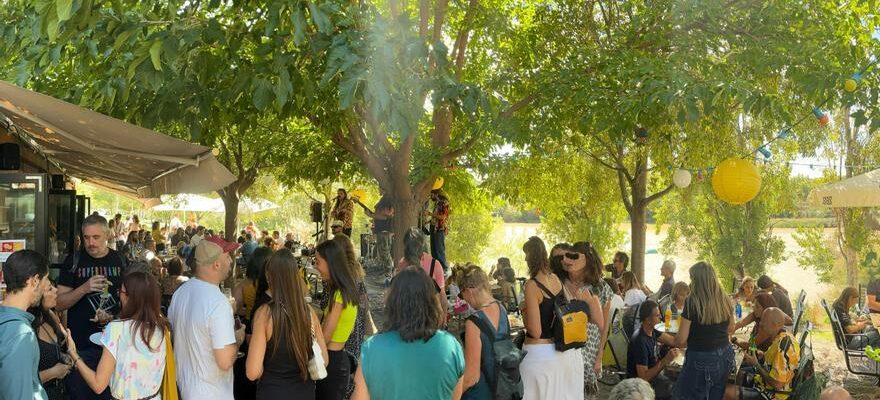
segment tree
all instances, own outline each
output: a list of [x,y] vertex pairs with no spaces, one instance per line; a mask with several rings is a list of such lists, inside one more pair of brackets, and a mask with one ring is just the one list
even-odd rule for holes
[[[520,90],[527,92],[538,86],[544,91],[529,114],[532,128],[580,144],[595,167],[607,169],[616,175],[620,198],[631,220],[633,271],[642,279],[647,208],[672,191],[666,169],[681,166],[710,166],[728,157],[742,156],[749,151],[739,146],[737,126],[739,119],[763,116],[780,122],[770,130],[748,132],[748,143],[767,141],[787,123],[793,122],[830,94],[837,100],[836,88],[840,80],[862,65],[878,44],[870,37],[878,23],[868,3],[849,3],[840,7],[819,1],[773,3],[760,6],[741,1],[682,3],[668,0],[646,3],[597,0],[541,2],[533,16],[530,34],[543,38],[517,61],[523,69],[541,72]],[[513,140],[529,145],[534,152],[540,152],[545,139],[523,134]]]
[[589,161],[578,152],[577,148],[548,139],[544,143],[542,153],[517,152],[487,163],[484,172],[487,176],[484,185],[509,202],[522,208],[538,210],[543,228],[553,240],[563,242],[590,241],[600,254],[607,257],[623,242],[623,234],[617,226],[624,218],[624,211],[617,199],[615,178],[604,170],[593,168]]
[[74,0],[59,2],[16,0],[1,13],[10,24],[2,31],[7,44],[2,53],[10,57],[19,82],[47,82],[41,90],[150,126],[153,121],[171,125],[211,145],[215,136],[226,150],[228,165],[235,166],[239,181],[220,193],[229,206],[249,187],[262,166],[263,158],[249,164],[235,159],[283,144],[273,140],[270,146],[248,134],[256,129],[268,135],[283,131],[285,140],[296,141],[290,134],[305,123],[349,154],[341,158],[356,159],[391,197],[395,208],[395,253],[401,254],[402,231],[415,223],[417,210],[441,169],[471,151],[487,137],[499,120],[530,104],[530,98],[509,102],[502,96],[508,83],[493,79],[491,64],[511,43],[505,34],[515,27],[510,11],[521,6],[516,2],[391,1],[380,6],[365,2],[334,1],[320,2],[273,0],[254,2],[192,2],[180,0],[161,2]]
[[656,210],[657,225],[667,224],[667,236],[662,245],[664,254],[672,254],[683,248],[696,253],[699,258],[710,262],[723,280],[730,282],[734,278],[741,279],[745,276],[758,276],[764,274],[768,265],[781,261],[785,248],[784,242],[773,235],[773,226],[769,215],[794,207],[792,200],[786,195],[791,192],[789,181],[790,168],[783,163],[761,166],[763,182],[761,191],[755,199],[742,206],[730,205],[718,199],[708,181],[695,182],[686,190],[677,191],[663,200]]
[[[238,202],[262,172],[287,164],[295,143],[292,138],[300,137],[308,128],[303,121],[286,117],[282,112],[286,102],[279,100],[293,91],[281,73],[274,88],[269,82],[272,60],[265,57],[266,48],[258,46],[265,38],[256,32],[266,26],[254,9],[239,19],[223,13],[214,14],[199,3],[71,0],[58,2],[40,1],[10,1],[0,13],[7,23],[0,31],[0,53],[16,83],[125,120],[219,149],[217,157],[238,179],[217,191],[225,205],[225,233],[232,240],[237,229]],[[267,96],[268,89],[275,89],[278,95]],[[268,107],[274,98],[274,107]]]

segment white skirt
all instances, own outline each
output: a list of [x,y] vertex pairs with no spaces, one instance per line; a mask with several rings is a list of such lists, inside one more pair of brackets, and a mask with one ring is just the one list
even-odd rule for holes
[[563,352],[557,352],[554,344],[534,344],[522,346],[527,353],[520,366],[520,370],[524,388],[524,395],[523,400],[584,400],[584,369],[582,353],[580,349],[574,349]]

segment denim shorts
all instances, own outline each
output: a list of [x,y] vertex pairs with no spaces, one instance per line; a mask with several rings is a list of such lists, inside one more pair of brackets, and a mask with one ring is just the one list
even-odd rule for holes
[[728,375],[734,368],[734,352],[730,344],[716,350],[707,352],[687,351],[684,365],[675,386],[673,398],[685,400],[715,400],[723,398]]

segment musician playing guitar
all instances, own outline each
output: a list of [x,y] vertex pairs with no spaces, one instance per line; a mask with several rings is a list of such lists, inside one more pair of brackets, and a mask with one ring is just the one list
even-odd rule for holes
[[370,209],[360,201],[359,197],[353,197],[354,201],[363,208],[366,215],[373,219],[373,232],[376,236],[377,255],[380,263],[390,273],[393,268],[393,260],[391,254],[392,226],[392,222],[394,214],[394,209],[389,197],[383,194],[379,201],[375,206],[375,211]]

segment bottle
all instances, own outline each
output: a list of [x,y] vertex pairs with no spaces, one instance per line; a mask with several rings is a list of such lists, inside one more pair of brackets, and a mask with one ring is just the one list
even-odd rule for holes
[[741,303],[738,300],[735,306],[735,309],[736,319],[739,320],[742,318],[742,311],[743,311]]
[[672,315],[671,306],[666,309],[665,314],[665,328],[668,332],[671,326]]
[[679,327],[679,323],[678,319],[679,315],[677,310],[676,310],[672,312],[671,317],[671,324],[672,328],[676,333]]
[[757,349],[756,342],[754,337],[751,337],[749,341],[749,351],[753,354],[755,353]]

